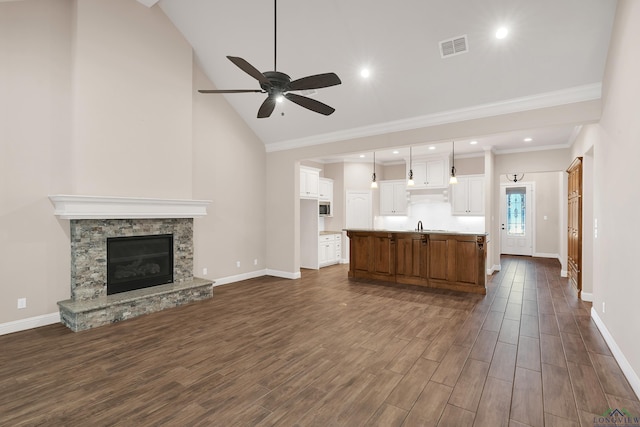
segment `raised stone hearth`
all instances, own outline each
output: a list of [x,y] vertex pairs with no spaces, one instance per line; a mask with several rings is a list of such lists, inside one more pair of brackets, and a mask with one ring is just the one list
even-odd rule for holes
[[[71,299],[58,302],[61,322],[74,331],[84,330],[208,298],[213,297],[213,281],[193,277],[193,218],[207,214],[203,207],[208,201],[189,201],[149,199],[107,198],[79,196],[50,196],[56,207],[56,216],[70,220],[71,260]],[[161,284],[147,288],[107,295],[107,238],[164,235],[173,234],[173,283]]]

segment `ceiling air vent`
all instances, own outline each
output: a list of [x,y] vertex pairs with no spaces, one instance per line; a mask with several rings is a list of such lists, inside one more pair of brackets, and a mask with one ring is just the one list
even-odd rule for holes
[[440,48],[441,57],[443,58],[453,56],[464,53],[468,52],[467,34],[450,39],[444,40],[439,42]]

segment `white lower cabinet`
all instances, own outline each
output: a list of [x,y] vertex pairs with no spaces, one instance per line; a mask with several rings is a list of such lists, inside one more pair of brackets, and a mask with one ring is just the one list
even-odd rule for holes
[[340,263],[341,257],[341,235],[336,233],[337,234],[324,234],[319,236],[319,240],[318,257],[319,267],[322,267]]

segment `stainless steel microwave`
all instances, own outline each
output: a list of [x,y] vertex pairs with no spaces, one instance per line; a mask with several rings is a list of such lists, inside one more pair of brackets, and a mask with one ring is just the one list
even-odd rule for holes
[[327,201],[320,201],[319,204],[319,216],[331,216],[331,203]]

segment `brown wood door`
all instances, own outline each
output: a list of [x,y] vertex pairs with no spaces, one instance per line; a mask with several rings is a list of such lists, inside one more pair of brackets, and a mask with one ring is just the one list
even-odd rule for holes
[[567,272],[570,282],[580,298],[582,287],[582,278],[581,274],[582,266],[582,165],[582,157],[577,157],[567,169],[568,177],[568,260]]

